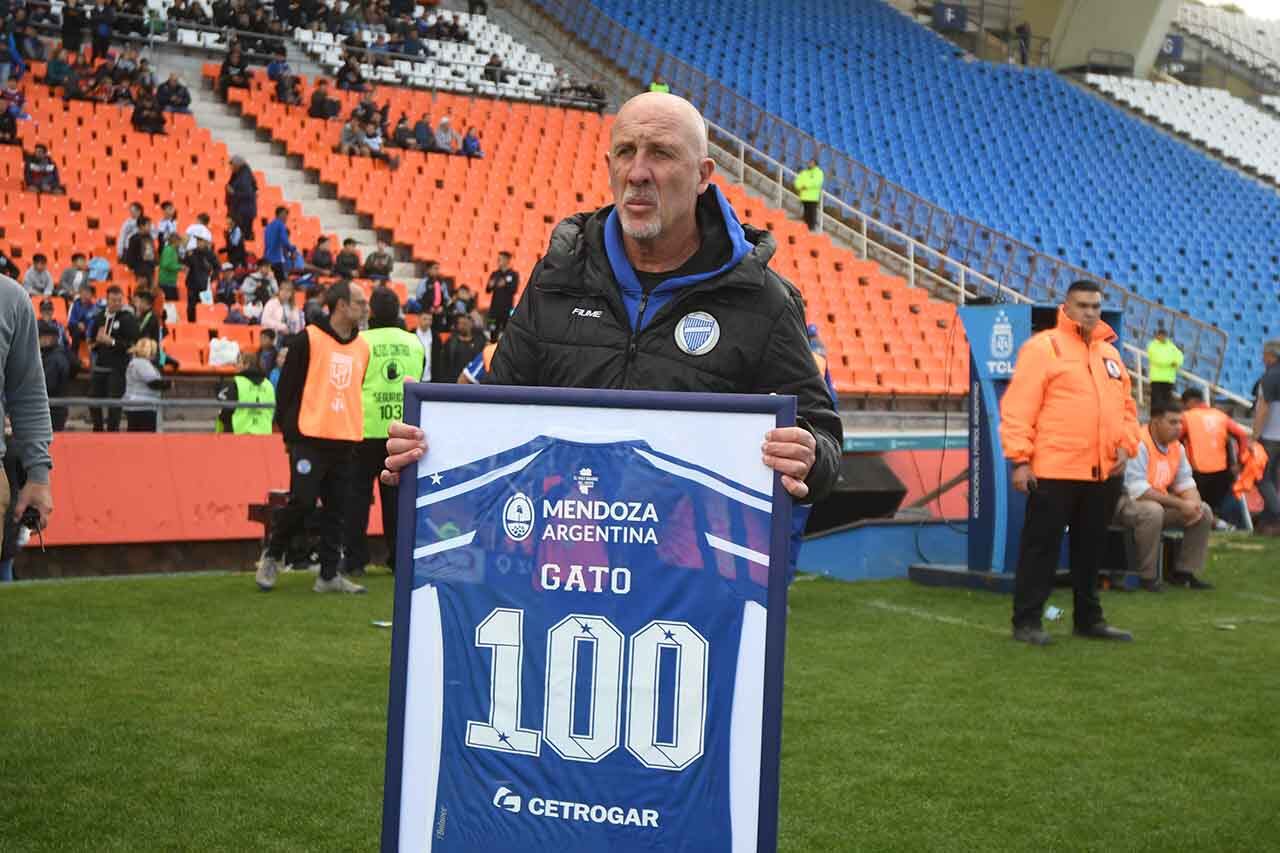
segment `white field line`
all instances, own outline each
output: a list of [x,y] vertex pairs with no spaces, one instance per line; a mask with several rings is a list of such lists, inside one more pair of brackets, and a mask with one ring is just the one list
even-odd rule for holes
[[1236,593],[1236,597],[1259,602],[1276,605],[1280,605],[1280,598],[1260,594],[1250,593]]
[[977,630],[988,634],[1005,637],[1010,635],[1010,631],[1006,629],[999,629],[989,625],[971,622],[963,619],[918,608],[894,604],[880,599],[865,602],[866,606],[879,610],[913,617],[918,619]]

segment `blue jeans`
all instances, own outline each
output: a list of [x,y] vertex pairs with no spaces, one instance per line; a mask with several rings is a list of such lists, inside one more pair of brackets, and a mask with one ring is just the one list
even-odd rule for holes
[[1266,522],[1280,521],[1280,441],[1262,440],[1261,444],[1268,455],[1268,462],[1264,474],[1257,487],[1264,503],[1264,507],[1261,519]]
[[0,562],[0,582],[14,582],[13,570],[13,557]]

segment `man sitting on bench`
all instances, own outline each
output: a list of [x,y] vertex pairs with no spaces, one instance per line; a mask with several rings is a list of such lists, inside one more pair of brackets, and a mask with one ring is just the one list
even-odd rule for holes
[[1114,524],[1133,530],[1142,588],[1152,592],[1162,591],[1163,585],[1156,574],[1163,528],[1181,528],[1185,532],[1177,564],[1167,575],[1169,582],[1195,589],[1213,589],[1212,585],[1197,577],[1205,564],[1213,514],[1200,497],[1187,456],[1179,440],[1183,426],[1182,404],[1175,399],[1153,403],[1150,422],[1143,427],[1137,455],[1127,463],[1124,475],[1124,492],[1118,504]]

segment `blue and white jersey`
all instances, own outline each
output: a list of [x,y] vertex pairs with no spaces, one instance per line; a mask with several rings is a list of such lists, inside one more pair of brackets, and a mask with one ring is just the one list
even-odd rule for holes
[[642,442],[595,444],[541,437],[488,459],[418,479],[412,610],[401,801],[400,849],[438,853],[742,853],[757,850],[771,498],[694,465],[656,452]]

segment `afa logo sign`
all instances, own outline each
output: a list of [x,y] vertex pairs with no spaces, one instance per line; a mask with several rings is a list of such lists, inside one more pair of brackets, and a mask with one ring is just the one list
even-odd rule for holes
[[990,342],[990,354],[993,359],[1008,359],[1013,355],[1014,347],[1014,330],[1005,311],[999,311],[992,327]]
[[532,501],[522,493],[517,493],[508,499],[504,505],[502,518],[504,530],[508,538],[514,541],[524,541],[532,533],[534,521],[534,507]]

